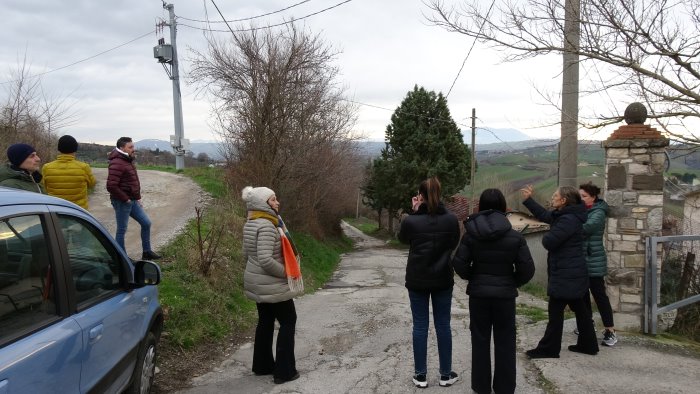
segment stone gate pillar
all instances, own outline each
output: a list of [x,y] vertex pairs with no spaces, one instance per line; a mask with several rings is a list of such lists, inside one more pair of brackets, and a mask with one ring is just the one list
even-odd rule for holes
[[625,120],[627,124],[620,127],[602,144],[605,151],[605,176],[604,197],[610,207],[610,214],[607,220],[607,233],[605,243],[608,256],[608,290],[615,317],[615,324],[619,329],[640,330],[643,326],[644,302],[645,240],[647,236],[661,236],[663,212],[663,174],[665,162],[665,149],[669,144],[669,140],[661,135],[656,129],[644,124],[647,114],[646,108],[640,103],[632,103],[625,111]]

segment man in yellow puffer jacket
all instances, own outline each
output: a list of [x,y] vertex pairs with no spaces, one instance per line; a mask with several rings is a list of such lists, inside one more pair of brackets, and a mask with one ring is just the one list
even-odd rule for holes
[[95,187],[96,181],[88,164],[76,159],[76,153],[78,149],[78,144],[74,137],[67,135],[63,135],[58,141],[58,149],[60,153],[55,160],[44,165],[42,169],[43,183],[48,194],[54,196],[68,200],[88,210],[88,188]]

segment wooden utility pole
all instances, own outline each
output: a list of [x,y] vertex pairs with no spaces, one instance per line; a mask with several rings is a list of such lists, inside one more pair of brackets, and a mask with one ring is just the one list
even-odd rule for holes
[[475,122],[475,107],[472,110],[472,118],[471,132],[472,130],[471,139],[471,172],[470,176],[471,194],[471,198],[469,204],[469,216],[473,213],[474,208],[473,203],[475,199],[475,170],[476,164],[475,155],[475,129],[476,131]]
[[559,169],[558,182],[559,186],[572,186],[576,187],[577,183],[578,115],[579,71],[579,58],[578,51],[580,47],[580,0],[565,0],[565,9],[564,40],[562,91],[561,134],[559,149]]

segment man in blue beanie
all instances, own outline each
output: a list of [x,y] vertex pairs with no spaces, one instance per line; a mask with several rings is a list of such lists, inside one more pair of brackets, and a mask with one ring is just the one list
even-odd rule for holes
[[0,186],[15,188],[45,194],[43,186],[40,182],[42,177],[40,171],[41,160],[36,151],[30,144],[18,143],[10,146],[7,150],[8,163],[4,166],[0,166]]

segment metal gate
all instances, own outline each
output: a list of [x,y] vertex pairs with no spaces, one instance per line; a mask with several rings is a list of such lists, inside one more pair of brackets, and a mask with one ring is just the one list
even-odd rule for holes
[[[663,306],[659,306],[660,295],[660,285],[659,281],[661,274],[657,272],[660,268],[657,263],[658,251],[659,253],[658,244],[663,243],[662,252],[662,258],[666,261],[667,256],[676,251],[680,251],[688,256],[682,268],[685,274],[692,278],[697,276],[700,263],[694,260],[694,249],[700,254],[700,247],[693,249],[693,241],[700,241],[700,235],[684,235],[682,236],[672,236],[650,237],[646,238],[646,254],[645,287],[644,333],[656,334],[657,330],[658,316],[663,313],[678,309],[696,302],[700,302],[700,294],[696,294]],[[685,244],[689,242],[691,246],[689,249]],[[693,256],[693,260],[691,262],[689,256]]]

